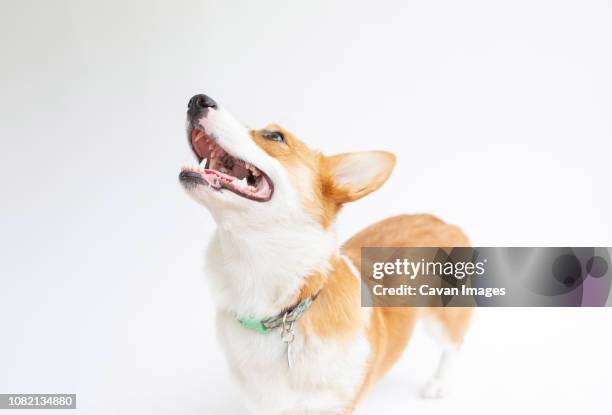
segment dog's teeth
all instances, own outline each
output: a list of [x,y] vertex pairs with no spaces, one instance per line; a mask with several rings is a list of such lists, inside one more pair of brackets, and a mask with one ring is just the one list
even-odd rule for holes
[[232,182],[233,185],[240,188],[245,188],[248,186],[245,178],[241,179],[235,178]]
[[247,162],[245,162],[245,166],[253,175],[258,176],[260,174],[258,169],[254,166]]
[[206,164],[208,160],[209,159],[205,158],[200,162],[200,165],[199,163],[200,168],[205,168]]

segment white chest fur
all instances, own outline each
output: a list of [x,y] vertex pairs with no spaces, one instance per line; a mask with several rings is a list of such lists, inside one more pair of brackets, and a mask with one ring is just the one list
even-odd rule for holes
[[282,342],[278,330],[265,334],[246,329],[239,325],[231,313],[219,312],[217,320],[218,337],[225,352],[231,372],[245,396],[248,408],[255,414],[277,415],[284,414],[342,414],[345,408],[355,397],[362,382],[370,349],[365,333],[357,339],[347,343],[310,336],[306,338],[298,333],[293,344],[294,363],[292,369],[287,368],[286,347]]
[[274,315],[293,302],[303,282],[303,278],[314,271],[321,271],[330,265],[326,261],[336,253],[335,235],[318,233],[309,228],[299,233],[294,229],[292,234],[302,236],[293,239],[267,232],[265,243],[255,236],[244,231],[239,235],[217,232],[210,243],[207,253],[207,275],[211,283],[213,295],[218,306],[217,326],[218,338],[226,355],[231,372],[238,384],[252,413],[265,415],[298,414],[343,414],[345,408],[354,399],[363,380],[370,351],[365,329],[357,338],[347,341],[320,338],[312,335],[305,337],[298,330],[292,346],[293,366],[290,370],[287,361],[287,345],[281,341],[279,329],[263,334],[244,328],[238,322],[235,316],[251,316],[259,319]]

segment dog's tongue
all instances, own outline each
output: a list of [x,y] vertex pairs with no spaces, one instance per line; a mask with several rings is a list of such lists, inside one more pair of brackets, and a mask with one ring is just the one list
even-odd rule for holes
[[202,175],[202,176],[210,186],[216,189],[220,189],[222,186],[221,182],[222,182],[221,178],[211,170],[206,169]]

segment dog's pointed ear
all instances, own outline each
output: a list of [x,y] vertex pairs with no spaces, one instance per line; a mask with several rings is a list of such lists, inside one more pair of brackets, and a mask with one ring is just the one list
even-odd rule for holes
[[325,194],[337,203],[344,203],[357,200],[380,188],[390,176],[395,166],[396,156],[390,152],[380,151],[366,151],[362,152],[344,153],[324,158],[327,176],[327,182],[325,188]]

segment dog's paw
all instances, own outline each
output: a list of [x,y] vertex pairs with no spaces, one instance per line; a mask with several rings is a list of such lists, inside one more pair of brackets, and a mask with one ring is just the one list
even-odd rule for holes
[[443,380],[435,378],[432,378],[424,387],[421,392],[421,397],[424,399],[439,399],[443,398],[448,395],[448,391],[449,392],[447,383]]

